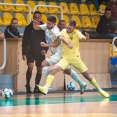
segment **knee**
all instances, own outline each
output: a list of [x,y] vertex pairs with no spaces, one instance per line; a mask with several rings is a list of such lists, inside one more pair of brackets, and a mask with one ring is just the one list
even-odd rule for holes
[[46,66],[44,62],[42,62],[41,65],[43,67],[45,67]]
[[64,70],[64,74],[70,75],[71,74],[71,70]]
[[41,67],[50,66],[48,62],[45,60],[41,63]]
[[54,68],[53,68],[51,69],[50,70],[50,74],[55,75],[57,72],[58,71]]

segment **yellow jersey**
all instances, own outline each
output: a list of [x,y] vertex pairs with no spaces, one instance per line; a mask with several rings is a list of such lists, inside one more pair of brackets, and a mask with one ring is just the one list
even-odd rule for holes
[[80,56],[79,49],[79,40],[83,38],[84,36],[82,33],[77,30],[75,30],[71,33],[67,33],[66,30],[67,29],[63,29],[60,33],[60,36],[62,36],[66,38],[69,42],[70,43],[74,46],[73,47],[72,49],[68,48],[68,45],[62,42],[62,57],[67,58],[71,58],[75,57]]

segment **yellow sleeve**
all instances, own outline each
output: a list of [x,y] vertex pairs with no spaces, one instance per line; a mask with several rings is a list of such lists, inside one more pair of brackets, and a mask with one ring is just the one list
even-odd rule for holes
[[63,36],[64,37],[66,29],[63,29],[59,34],[59,36]]
[[84,37],[86,37],[79,31],[77,31],[78,37],[80,40]]

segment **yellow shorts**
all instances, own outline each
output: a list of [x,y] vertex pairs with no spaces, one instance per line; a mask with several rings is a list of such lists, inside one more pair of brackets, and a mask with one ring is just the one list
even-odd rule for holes
[[69,59],[62,58],[56,65],[60,66],[64,71],[69,65],[71,65],[81,73],[82,73],[88,70],[88,69],[82,61],[80,57],[76,57],[72,58],[67,58]]

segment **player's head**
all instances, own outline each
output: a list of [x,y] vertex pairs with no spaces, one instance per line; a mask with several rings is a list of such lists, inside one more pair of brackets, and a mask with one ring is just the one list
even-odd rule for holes
[[66,28],[66,32],[68,33],[72,33],[74,30],[76,26],[76,21],[72,20],[70,20],[67,25]]
[[107,19],[109,19],[111,16],[111,9],[107,8],[106,7],[105,12],[104,14]]
[[58,27],[61,31],[62,30],[66,28],[66,24],[65,20],[59,20]]
[[47,28],[50,29],[51,29],[55,26],[56,22],[56,17],[52,16],[49,16],[47,19]]
[[14,17],[11,21],[11,26],[13,30],[17,29],[18,25],[18,20],[15,18]]
[[38,21],[40,24],[40,22],[42,19],[42,13],[38,11],[35,11],[33,15],[34,20]]

